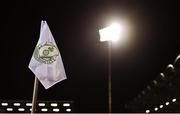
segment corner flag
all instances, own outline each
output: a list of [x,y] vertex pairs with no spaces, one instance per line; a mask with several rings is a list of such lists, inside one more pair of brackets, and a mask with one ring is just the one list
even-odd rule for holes
[[62,60],[59,50],[56,44],[52,34],[50,30],[46,21],[42,21],[41,23],[40,36],[38,42],[36,46],[28,67],[30,68],[30,69],[35,75],[41,83],[45,88],[46,89],[50,88],[50,87],[59,82],[66,79],[66,76],[63,63]]

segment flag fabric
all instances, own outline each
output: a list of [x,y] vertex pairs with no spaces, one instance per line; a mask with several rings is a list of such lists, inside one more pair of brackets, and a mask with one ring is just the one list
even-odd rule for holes
[[51,87],[55,84],[61,81],[66,79],[66,74],[64,68],[64,67],[60,53],[55,41],[52,34],[46,21],[42,21],[41,23],[40,36],[38,42],[36,46],[28,67],[30,68],[30,69],[35,75],[44,87],[47,89]]

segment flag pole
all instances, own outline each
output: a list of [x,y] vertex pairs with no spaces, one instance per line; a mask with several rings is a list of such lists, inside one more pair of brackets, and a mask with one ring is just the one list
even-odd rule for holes
[[32,109],[31,114],[34,114],[35,113],[36,105],[37,98],[38,94],[38,80],[36,76],[35,75],[34,84],[33,96],[32,101]]

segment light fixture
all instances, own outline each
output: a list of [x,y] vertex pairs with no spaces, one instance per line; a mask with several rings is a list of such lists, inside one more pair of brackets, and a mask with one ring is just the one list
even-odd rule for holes
[[160,108],[163,108],[163,105],[160,105]]
[[59,105],[56,103],[51,103],[52,108],[53,107],[57,107]]
[[8,103],[1,103],[2,106],[8,106]]
[[39,103],[38,106],[42,106],[41,107],[45,106],[45,103]]
[[58,108],[54,108],[53,111],[54,112],[59,112],[59,109]]
[[8,108],[5,110],[9,111],[13,111],[13,108]]
[[146,110],[146,113],[149,113],[150,111],[151,110]]
[[65,110],[67,111],[65,112],[71,112],[71,109],[69,108]]
[[20,103],[14,103],[14,106],[20,106]]
[[175,98],[171,100],[173,101],[171,102],[176,102],[176,98]]
[[164,103],[167,105],[169,105],[169,102]]
[[65,107],[69,107],[71,105],[68,103],[64,103],[63,106]]
[[43,112],[47,112],[49,110],[46,108],[42,108],[41,111]]
[[164,73],[160,73],[161,78],[164,79],[165,77]]
[[100,40],[101,42],[106,41],[117,41],[120,37],[120,36],[122,33],[122,29],[123,29],[121,25],[117,23],[114,23],[109,26],[100,30],[99,29],[100,36]]
[[23,111],[26,109],[22,108],[18,108],[18,111],[22,112]]
[[153,109],[156,111],[159,109],[156,107]]
[[32,106],[32,103],[26,103],[26,106]]
[[167,67],[167,68],[171,68],[174,69],[174,66],[171,64],[170,63]]
[[111,92],[112,88],[111,73],[111,54],[112,42],[117,42],[115,41],[121,40],[118,43],[120,42],[121,44],[125,44],[127,40],[123,40],[126,39],[125,36],[125,32],[127,32],[126,28],[127,29],[124,25],[126,24],[120,23],[115,22],[113,23],[109,26],[105,28],[99,30],[100,37],[100,41],[102,42],[107,41],[108,43],[108,109],[110,114],[112,110],[112,90]]

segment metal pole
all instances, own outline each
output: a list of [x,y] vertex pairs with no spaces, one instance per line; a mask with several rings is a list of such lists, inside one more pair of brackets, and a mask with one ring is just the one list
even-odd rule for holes
[[108,101],[109,109],[109,113],[113,112],[112,111],[112,92],[111,87],[112,89],[111,84],[112,84],[111,81],[111,51],[112,43],[110,40],[108,43]]
[[33,94],[32,103],[32,109],[31,114],[34,114],[36,109],[36,104],[38,93],[38,80],[36,76],[35,75],[34,86]]

